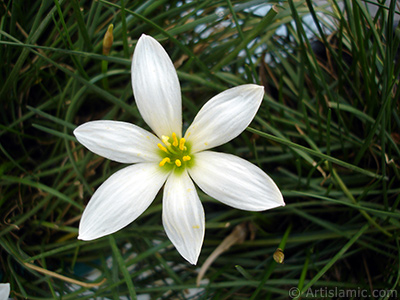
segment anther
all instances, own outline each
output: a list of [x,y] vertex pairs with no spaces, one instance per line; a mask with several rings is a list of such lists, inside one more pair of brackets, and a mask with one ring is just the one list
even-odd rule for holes
[[172,136],[173,141],[172,145],[176,147],[178,146],[178,140],[176,135],[173,131]]
[[166,163],[170,163],[170,158],[169,157],[165,157],[159,164],[160,167],[163,167]]
[[163,143],[168,147],[172,146],[170,145],[172,144],[168,142],[169,138],[168,136],[164,136],[163,134],[162,139]]
[[187,155],[185,156],[183,156],[182,159],[183,161],[187,161],[191,160],[191,157]]
[[177,167],[180,167],[182,164],[180,160],[178,159],[176,159],[175,163]]
[[157,145],[159,149],[167,153],[168,153],[168,151],[164,146],[159,143]]
[[179,144],[179,149],[183,151],[187,149],[186,148],[184,145],[185,145],[185,140],[186,142],[185,138],[181,138]]

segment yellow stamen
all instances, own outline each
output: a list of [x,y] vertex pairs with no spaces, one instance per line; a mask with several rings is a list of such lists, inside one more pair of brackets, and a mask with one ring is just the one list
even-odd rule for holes
[[191,160],[191,157],[187,155],[182,157],[183,161],[187,161]]
[[176,135],[173,131],[172,136],[173,141],[172,145],[176,147],[178,146],[178,140]]
[[163,167],[166,163],[170,163],[170,158],[169,157],[165,157],[159,164],[160,167]]
[[183,151],[186,150],[185,143],[186,139],[185,141],[185,138],[181,138],[180,141],[179,145],[179,149]]
[[168,153],[168,150],[163,146],[159,143],[157,145],[159,149],[167,153]]
[[181,162],[179,159],[176,159],[175,163],[177,167],[180,167],[182,163]]
[[164,136],[163,134],[162,139],[163,143],[168,147],[172,146],[170,145],[172,144],[168,142],[169,138],[168,136]]

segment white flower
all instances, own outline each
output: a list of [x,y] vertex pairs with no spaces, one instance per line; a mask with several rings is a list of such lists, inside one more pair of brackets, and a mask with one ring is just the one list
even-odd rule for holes
[[0,300],[7,300],[9,298],[10,292],[10,283],[0,283]]
[[208,195],[230,206],[243,210],[260,211],[285,205],[281,193],[271,178],[255,165],[233,155],[208,151],[208,149],[221,145],[238,136],[252,121],[262,101],[264,92],[263,87],[252,84],[244,85],[229,89],[215,96],[204,105],[182,138],[181,91],[176,71],[167,53],[155,39],[149,36],[142,35],[137,44],[132,61],[132,84],[135,98],[140,114],[156,135],[132,124],[115,121],[92,121],[79,126],[74,133],[79,142],[93,152],[114,161],[133,164],[115,173],[98,188],[86,208],[81,219],[78,238],[84,240],[92,240],[115,232],[128,225],[146,210],[164,184],[162,220],[167,235],[181,255],[192,264],[196,264],[200,253],[205,231],[205,220],[204,211],[195,187],[193,181]]

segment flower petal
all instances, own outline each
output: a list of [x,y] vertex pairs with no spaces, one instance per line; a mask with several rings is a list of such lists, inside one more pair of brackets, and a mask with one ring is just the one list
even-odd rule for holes
[[233,155],[209,151],[205,151],[196,154],[194,158],[194,164],[189,170],[190,175],[198,186],[206,193],[212,197],[230,206],[240,209],[252,211],[261,211],[285,205],[281,192],[271,178],[256,166],[245,160]]
[[133,91],[138,108],[143,118],[151,128],[160,138],[164,135],[170,136],[174,132],[180,137],[182,133],[182,106],[180,86],[176,71],[170,58],[167,53],[159,43],[153,38],[143,34],[138,41],[133,57],[132,64],[132,83]]
[[139,163],[120,170],[107,179],[95,192],[84,211],[80,222],[78,239],[85,240],[92,240],[115,232],[128,225],[144,212],[152,202],[168,176],[168,172],[162,172],[162,169],[156,163]]
[[178,251],[184,258],[192,264],[196,264],[202,247],[205,231],[205,217],[203,208],[193,183],[186,171],[182,174],[171,173],[164,188],[163,203],[163,224],[167,235]]
[[264,87],[252,84],[247,84],[229,89],[217,95],[208,101],[199,111],[190,127],[186,130],[185,138],[192,143],[192,153],[215,147],[225,143],[238,136],[250,123],[254,117],[262,101],[264,93]]
[[93,121],[82,124],[74,130],[74,134],[80,143],[93,152],[111,160],[123,163],[134,163],[147,161],[154,162],[161,160],[158,151],[157,144],[161,142],[158,138],[151,133],[135,125],[129,123],[117,121],[107,121]]

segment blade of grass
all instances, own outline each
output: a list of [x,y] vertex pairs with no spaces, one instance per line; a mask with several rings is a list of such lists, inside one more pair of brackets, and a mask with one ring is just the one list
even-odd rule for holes
[[[42,33],[46,28],[53,15],[56,11],[56,7],[53,7],[49,13],[43,19],[42,16],[46,8],[46,5],[40,5],[40,8],[38,12],[34,21],[34,24],[38,24],[37,29],[35,25],[32,26],[32,31],[29,35],[27,42],[33,44],[37,41]],[[18,75],[29,54],[29,50],[25,48],[22,51],[17,61],[13,67],[11,72],[7,78],[0,92],[0,99],[8,99],[5,93],[10,89],[10,85],[15,82]],[[60,6],[65,0],[59,0]],[[39,25],[38,23],[41,21]]]
[[84,46],[86,50],[91,51],[93,47],[88,33],[86,25],[85,25],[83,17],[78,3],[77,0],[73,0],[69,3],[71,3],[74,13],[75,19],[77,21],[79,30],[82,35],[84,43]]
[[[251,296],[250,300],[258,299],[257,298],[257,297],[261,290],[265,285],[267,281],[278,264],[273,260],[271,260],[271,261],[256,289],[254,293]],[[288,237],[292,229],[292,225],[290,224],[287,228],[279,244],[278,248],[284,250],[287,242]]]
[[242,49],[245,49],[250,42],[258,36],[260,32],[266,28],[272,23],[273,23],[275,18],[279,13],[279,9],[274,5],[269,11],[256,26],[251,32],[246,32],[246,35],[242,41],[236,46],[234,50],[227,55],[212,68],[212,71],[215,72],[219,70],[229,62],[234,60],[234,59]]
[[276,137],[271,135],[252,128],[248,126],[247,130],[254,133],[271,140],[290,147],[301,150],[305,152],[326,160],[341,166],[362,174],[375,178],[379,179],[388,180],[386,176],[379,175],[356,166],[327,155],[305,147],[300,145],[281,138]]
[[340,259],[342,258],[342,257],[347,251],[364,233],[368,228],[368,224],[365,224],[351,239],[322,269],[304,286],[300,292],[294,299],[298,299],[312,286]]
[[122,256],[121,255],[113,235],[109,235],[109,242],[118,265],[124,277],[124,279],[129,291],[129,294],[132,300],[137,299],[136,292],[129,273],[125,264],[125,262]]

